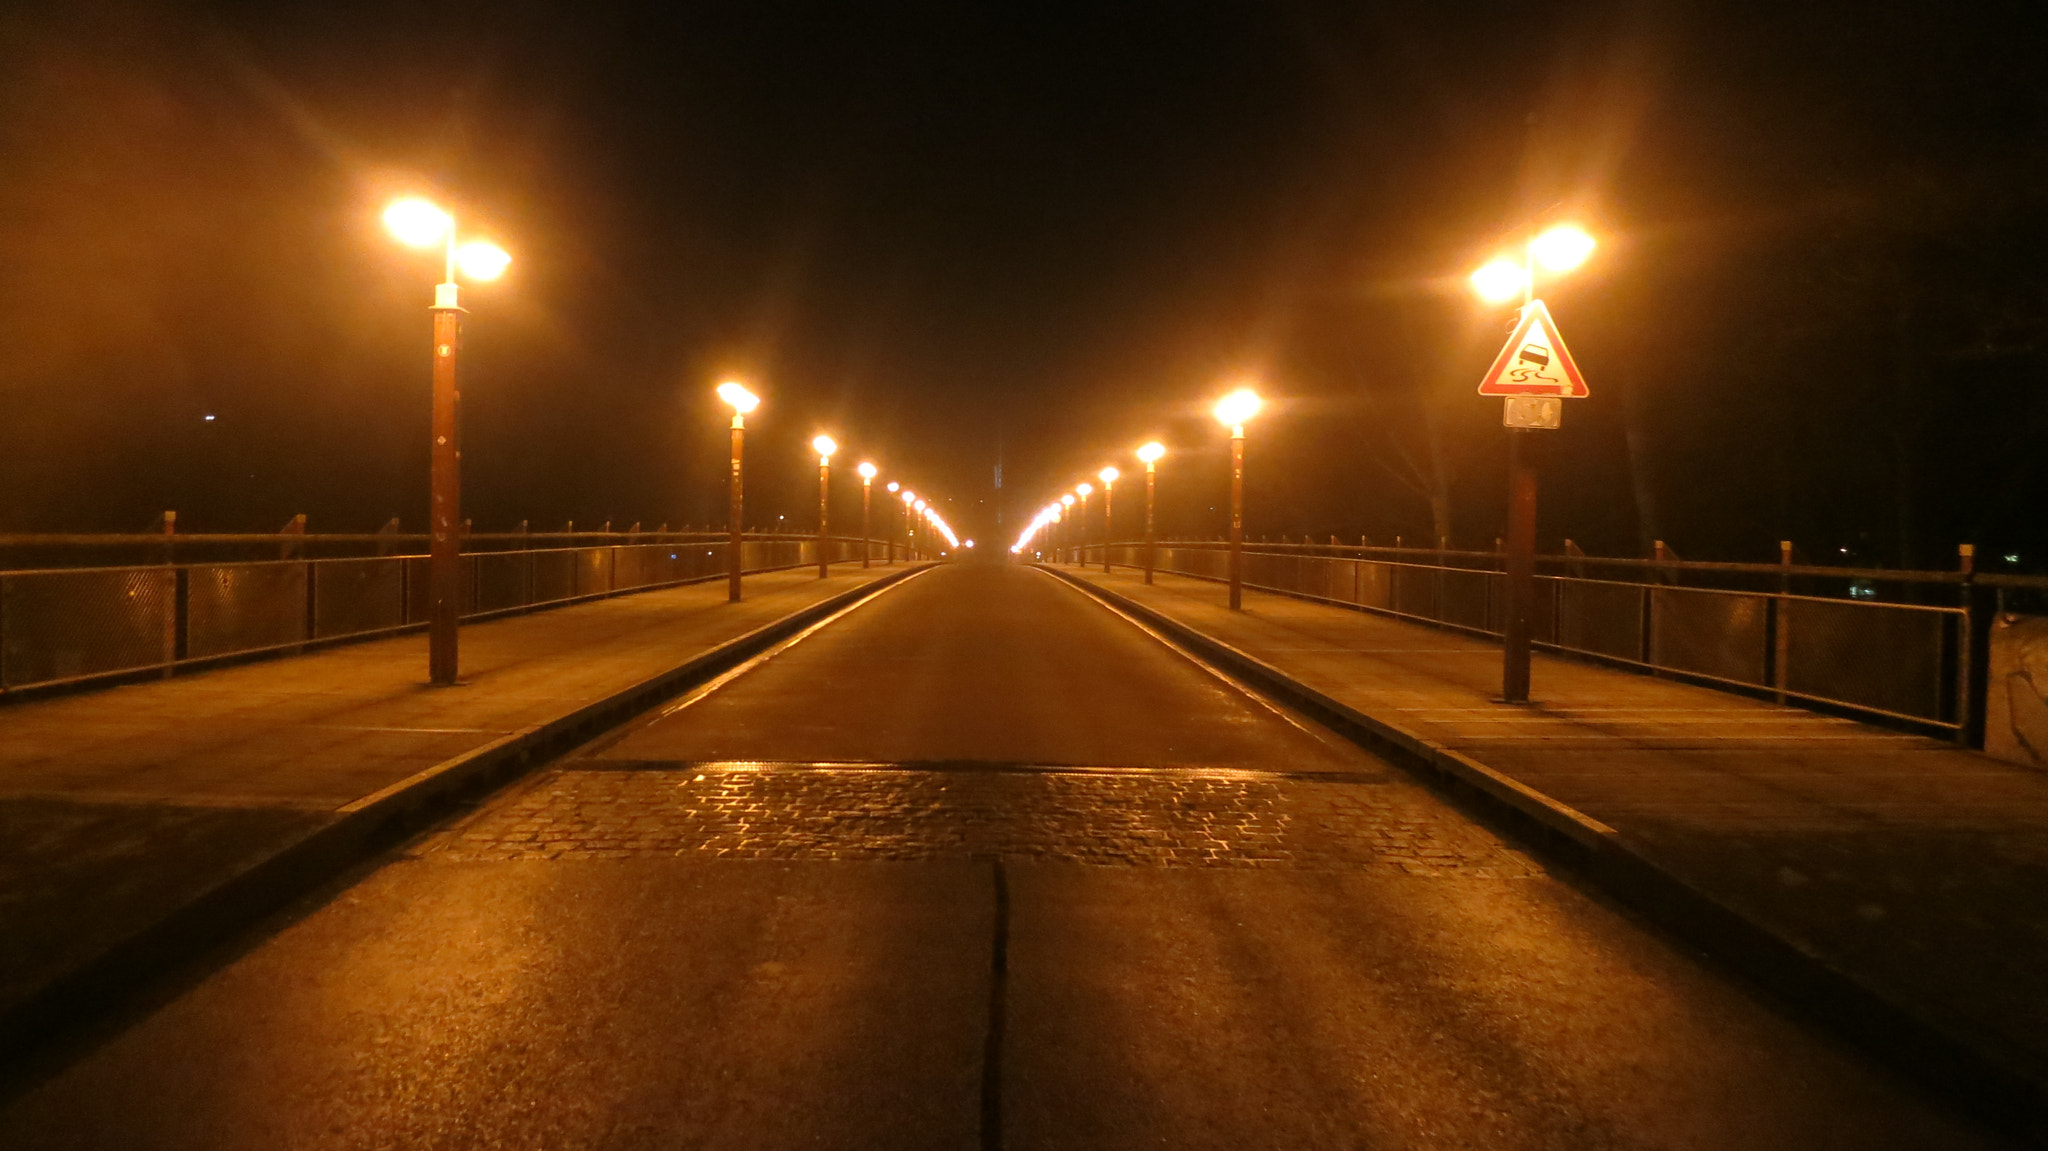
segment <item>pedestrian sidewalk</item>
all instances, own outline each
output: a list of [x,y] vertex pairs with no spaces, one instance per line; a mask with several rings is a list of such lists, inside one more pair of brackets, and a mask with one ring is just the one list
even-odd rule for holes
[[1246,590],[1243,613],[1231,613],[1220,583],[1162,574],[1149,587],[1135,570],[1079,572],[1059,570],[1221,643],[1364,718],[1381,737],[1467,777],[1506,802],[1580,840],[1633,855],[1785,943],[1815,966],[1806,976],[1771,980],[1780,987],[1838,974],[2012,1075],[2023,1091],[2039,1094],[2048,1077],[2048,776],[1934,740],[1700,687],[1542,654],[1535,656],[1529,707],[1501,705],[1499,644],[1453,632],[1296,598]]
[[[462,683],[448,688],[426,683],[427,637],[417,634],[95,691],[0,706],[0,1050],[57,1026],[86,989],[67,986],[129,951],[201,946],[191,930],[170,930],[202,901],[224,902],[224,887],[261,870],[295,870],[311,883],[347,859],[330,849],[296,870],[277,863],[350,817],[492,758],[505,761],[612,702],[644,697],[669,673],[734,640],[834,600],[906,568],[840,566],[824,581],[806,569],[747,576],[743,603],[729,605],[723,580],[646,592],[469,625],[462,630]],[[206,915],[216,935],[245,910],[225,906]],[[291,880],[271,877],[264,895],[289,895]]]

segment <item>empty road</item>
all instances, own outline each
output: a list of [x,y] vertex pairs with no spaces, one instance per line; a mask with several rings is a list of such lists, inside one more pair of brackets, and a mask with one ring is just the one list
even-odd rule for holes
[[730,677],[602,738],[414,843],[360,880],[240,948],[151,1012],[3,1102],[0,1146],[12,1148],[1552,1148],[1966,1148],[2003,1146],[1857,1053],[1795,1021],[1448,806],[1401,771],[1260,701],[1044,572],[972,563],[916,575]]

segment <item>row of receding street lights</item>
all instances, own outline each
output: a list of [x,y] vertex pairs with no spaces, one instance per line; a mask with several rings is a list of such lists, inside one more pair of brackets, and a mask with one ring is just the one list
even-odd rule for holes
[[[1231,609],[1241,608],[1241,563],[1244,447],[1244,425],[1258,412],[1262,401],[1250,387],[1241,387],[1220,398],[1213,410],[1218,420],[1230,429],[1232,470],[1229,564]],[[1056,562],[1063,552],[1072,550],[1075,563],[1084,563],[1087,540],[1087,502],[1095,487],[1084,481],[1039,511],[1010,550],[1020,556],[1042,531],[1051,538]],[[1145,465],[1146,489],[1144,552],[1144,580],[1153,583],[1156,552],[1156,465],[1167,453],[1163,444],[1151,440],[1135,450],[1134,455]],[[1103,567],[1107,573],[1111,566],[1109,547],[1113,522],[1112,491],[1121,474],[1115,466],[1104,466],[1095,477],[1102,481]],[[1073,528],[1064,527],[1072,515]]]
[[[731,428],[728,589],[731,603],[741,600],[743,497],[743,452],[745,416],[757,408],[761,400],[739,382],[727,381],[716,387],[718,397],[733,408]],[[887,537],[885,563],[894,564],[897,534],[913,540],[919,528],[927,528],[946,540],[949,547],[959,549],[962,543],[934,506],[897,482],[889,482],[886,490],[901,498],[903,523]],[[827,546],[830,510],[829,494],[831,459],[840,447],[830,435],[818,434],[810,444],[819,457],[818,574],[821,579],[829,574]],[[871,537],[871,487],[880,470],[873,462],[863,461],[856,468],[862,482],[862,568],[871,566],[867,545]],[[912,546],[906,541],[906,557]]]
[[[430,631],[429,673],[432,683],[445,685],[457,682],[459,621],[461,608],[460,427],[460,383],[458,372],[463,310],[458,301],[457,271],[471,280],[490,281],[502,275],[512,259],[500,246],[484,241],[459,242],[454,216],[424,198],[406,197],[388,204],[382,219],[392,235],[407,246],[444,249],[444,277],[434,296],[428,588]],[[745,415],[757,407],[760,399],[736,382],[725,382],[715,390],[732,407],[729,539],[729,600],[741,600],[743,517],[742,451]],[[911,555],[921,528],[935,533],[956,551],[962,543],[934,506],[893,481],[886,489],[901,496],[903,522],[889,537],[885,563],[894,564],[897,534],[904,534],[906,559]],[[829,464],[839,445],[822,433],[811,442],[819,457],[818,575],[828,576]],[[862,480],[862,568],[870,567],[870,485],[880,471],[872,462],[862,462],[857,470]]]
[[[1515,419],[1512,397],[1506,422],[1509,435],[1509,508],[1505,579],[1507,593],[1504,631],[1503,700],[1515,703],[1527,702],[1529,685],[1530,617],[1534,600],[1534,549],[1537,480],[1531,454],[1522,439],[1536,426],[1556,427],[1554,415],[1546,425],[1531,425]],[[1535,235],[1523,244],[1520,258],[1501,256],[1472,272],[1469,282],[1477,295],[1488,304],[1503,304],[1520,295],[1523,317],[1534,303],[1538,269],[1554,274],[1567,272],[1584,263],[1596,246],[1593,237],[1574,225],[1557,225]],[[1228,557],[1229,608],[1242,610],[1244,426],[1259,410],[1261,400],[1250,387],[1241,387],[1221,398],[1213,408],[1216,418],[1231,431],[1231,500]],[[1070,550],[1076,563],[1085,563],[1087,503],[1094,487],[1084,481],[1039,511],[1010,550],[1021,556],[1043,532],[1057,562]],[[1136,451],[1146,465],[1147,489],[1144,559],[1145,583],[1153,582],[1156,548],[1154,520],[1155,463],[1166,454],[1164,446],[1152,441]],[[1110,570],[1110,492],[1118,470],[1107,466],[1097,475],[1103,482],[1103,568]]]

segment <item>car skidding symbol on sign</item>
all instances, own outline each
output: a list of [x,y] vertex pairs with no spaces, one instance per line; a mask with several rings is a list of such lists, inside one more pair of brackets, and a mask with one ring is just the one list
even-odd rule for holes
[[1482,381],[1478,394],[1500,396],[1543,395],[1583,399],[1589,391],[1541,300],[1528,304],[1513,334]]

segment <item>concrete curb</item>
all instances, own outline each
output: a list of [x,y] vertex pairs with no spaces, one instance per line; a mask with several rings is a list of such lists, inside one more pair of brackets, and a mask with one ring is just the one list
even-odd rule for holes
[[[136,931],[91,959],[0,1010],[0,1063],[11,1064],[148,978],[202,952],[430,822],[463,797],[486,793],[542,762],[571,749],[593,735],[741,663],[816,622],[931,567],[922,563],[842,592],[720,644],[671,669],[585,705],[548,723],[533,725],[460,754],[336,810],[336,818],[225,878],[166,917]],[[13,1077],[11,1069],[0,1065],[0,1084]]]
[[2008,1134],[2048,1147],[2048,1087],[2029,1071],[2026,1055],[1958,1037],[1919,1010],[1855,979],[1824,957],[1750,919],[1711,893],[1677,876],[1615,829],[1469,756],[1343,703],[1245,652],[1077,575],[1041,565],[1042,569],[1097,600],[1135,617],[1269,697],[1297,708],[1368,749],[1432,778],[1583,873],[1628,907],[1766,989],[1796,1011],[1874,1051],[1890,1064]]

